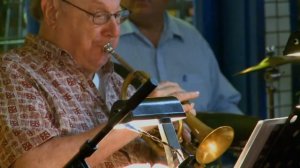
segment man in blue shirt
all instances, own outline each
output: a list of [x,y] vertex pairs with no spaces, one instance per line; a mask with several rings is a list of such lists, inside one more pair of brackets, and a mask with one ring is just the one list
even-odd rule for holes
[[206,40],[202,36],[191,24],[169,15],[166,11],[169,0],[154,0],[150,1],[130,0],[122,0],[121,4],[132,12],[130,18],[121,25],[121,34],[117,52],[121,54],[124,59],[137,70],[144,70],[159,81],[171,81],[177,83],[186,90],[196,90],[200,91],[200,96],[194,100],[197,111],[212,112],[227,112],[231,113],[242,114],[237,105],[240,100],[240,95],[237,91],[228,81],[221,72],[216,59]]

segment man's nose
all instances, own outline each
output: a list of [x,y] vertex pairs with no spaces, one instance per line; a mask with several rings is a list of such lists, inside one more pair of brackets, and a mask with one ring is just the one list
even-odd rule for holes
[[106,26],[105,30],[103,31],[105,31],[105,35],[111,37],[111,38],[114,37],[118,37],[120,32],[120,25],[115,17],[111,16],[113,17],[110,17],[109,21],[104,25],[102,26]]

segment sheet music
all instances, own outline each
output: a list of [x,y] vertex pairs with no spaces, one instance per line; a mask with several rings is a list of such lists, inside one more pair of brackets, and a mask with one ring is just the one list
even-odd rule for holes
[[283,118],[278,118],[262,120],[259,121],[254,129],[243,150],[239,157],[239,158],[234,167],[235,168],[252,168],[255,163],[260,159],[262,150],[267,145],[266,143],[272,132],[276,131],[279,127],[280,126],[284,124],[287,118],[288,117],[281,117]]

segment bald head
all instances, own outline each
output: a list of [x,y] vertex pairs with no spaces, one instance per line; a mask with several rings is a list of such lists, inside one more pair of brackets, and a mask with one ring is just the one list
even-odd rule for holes
[[120,30],[119,21],[114,17],[110,17],[108,21],[100,25],[94,24],[94,13],[98,12],[114,14],[121,10],[120,4],[120,0],[45,0],[32,0],[31,9],[32,9],[32,13],[40,22],[40,27],[39,36],[46,40],[51,42],[60,48],[68,52],[75,60],[90,76],[106,63],[108,59],[107,53],[103,50],[103,46],[108,42],[112,43],[114,47],[117,45]]

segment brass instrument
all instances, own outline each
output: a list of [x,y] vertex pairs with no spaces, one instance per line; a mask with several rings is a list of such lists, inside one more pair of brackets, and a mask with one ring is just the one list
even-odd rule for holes
[[[185,121],[191,129],[192,133],[197,139],[201,143],[196,150],[196,159],[199,164],[204,165],[212,162],[220,157],[230,146],[233,140],[234,134],[233,128],[229,126],[223,126],[218,128],[214,130],[206,125],[190,113],[186,113],[186,117]],[[125,100],[127,88],[133,79],[137,77],[142,83],[150,77],[145,73],[140,71],[136,71],[128,64],[117,54],[113,48],[110,43],[109,43],[104,46],[104,50],[109,53],[123,66],[129,71],[129,73],[124,82],[122,89],[121,98]],[[144,140],[156,151],[158,155],[163,156],[165,151],[160,147],[153,141],[150,138],[143,136]],[[182,124],[179,124],[179,128],[178,132],[179,136],[182,132]],[[181,137],[178,138],[181,139]]]
[[209,127],[197,118],[191,114],[190,113],[186,113],[187,116],[185,120],[188,125],[191,129],[192,133],[197,139],[200,143],[197,149],[196,150],[196,154],[195,154],[197,162],[204,165],[212,162],[219,158],[230,146],[233,140],[234,136],[234,131],[232,127],[228,126],[222,126],[215,129],[213,129]]
[[[146,73],[142,71],[136,71],[123,59],[121,57],[118,53],[116,53],[114,49],[109,42],[104,47],[104,51],[111,54],[129,73],[126,77],[122,86],[121,90],[121,94],[120,99],[125,100],[126,98],[127,89],[129,85],[135,78],[142,84],[148,79],[149,79],[149,75]],[[164,156],[165,154],[164,150],[159,146],[150,138],[143,135],[142,136],[142,137],[151,147],[155,152],[157,154],[160,156]]]
[[106,43],[108,44],[104,45],[104,51],[112,55],[124,68],[130,72],[125,79],[121,89],[121,99],[126,99],[126,98],[127,89],[130,83],[135,79],[139,80],[142,83],[146,82],[149,78],[149,75],[146,73],[142,71],[136,71],[125,61],[117,54],[113,48],[110,43]]

